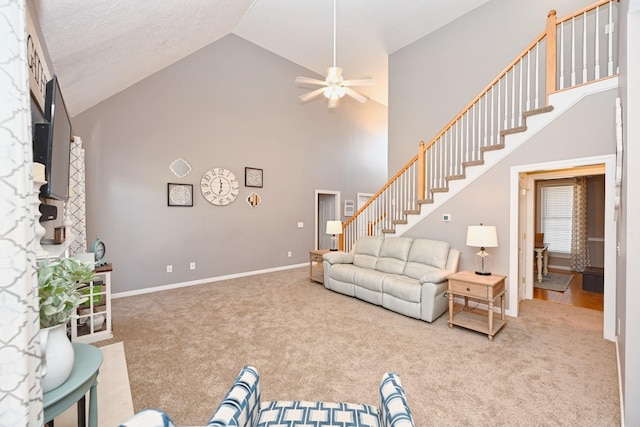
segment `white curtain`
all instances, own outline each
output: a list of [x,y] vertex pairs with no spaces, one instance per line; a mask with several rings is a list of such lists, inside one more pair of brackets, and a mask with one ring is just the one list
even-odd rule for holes
[[71,245],[70,250],[70,255],[87,252],[86,241],[85,190],[85,156],[81,138],[75,136],[71,146],[70,181],[70,190],[69,199],[67,202],[67,210],[64,217],[68,216],[71,223],[71,234],[76,237]]
[[0,0],[0,98],[0,358],[2,365],[0,372],[0,424],[8,426],[39,426],[43,425],[42,392],[39,379],[40,353],[37,337],[39,329],[35,246],[35,222],[33,193],[30,97],[26,56],[25,0]]
[[587,230],[587,192],[586,177],[577,177],[574,185],[572,229],[571,240],[571,247],[570,266],[571,270],[580,272],[584,271],[586,267],[590,265],[590,258],[588,249]]

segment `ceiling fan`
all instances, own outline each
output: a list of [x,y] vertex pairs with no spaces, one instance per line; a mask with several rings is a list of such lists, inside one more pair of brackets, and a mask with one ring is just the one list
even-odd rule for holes
[[328,100],[328,108],[335,108],[339,105],[339,101],[345,94],[362,103],[368,101],[367,97],[350,88],[354,86],[367,86],[374,85],[374,79],[369,77],[368,78],[345,80],[342,76],[342,68],[336,66],[336,0],[333,0],[333,66],[328,68],[325,80],[321,80],[305,77],[296,77],[295,83],[301,85],[319,85],[323,87],[299,96],[300,102],[307,102],[323,94]]

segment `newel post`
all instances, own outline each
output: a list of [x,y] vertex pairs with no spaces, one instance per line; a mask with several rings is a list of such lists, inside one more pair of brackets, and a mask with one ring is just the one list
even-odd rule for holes
[[425,199],[425,142],[421,141],[419,146],[418,161],[418,178],[417,189],[418,193],[417,196],[417,200],[421,200]]
[[556,91],[557,84],[556,80],[557,60],[557,19],[555,10],[551,10],[548,14],[546,29],[546,102],[545,106],[549,106],[549,95]]

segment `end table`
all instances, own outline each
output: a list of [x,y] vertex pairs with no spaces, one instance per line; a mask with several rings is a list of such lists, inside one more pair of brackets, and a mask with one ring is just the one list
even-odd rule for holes
[[61,385],[43,395],[44,423],[51,421],[77,402],[78,420],[78,427],[86,426],[86,409],[85,394],[90,390],[89,407],[89,427],[97,427],[98,423],[97,404],[97,378],[103,359],[101,350],[94,346],[81,343],[73,343],[74,353],[74,364],[70,377]]
[[310,258],[309,275],[309,279],[316,282],[320,283],[324,283],[323,268],[323,255],[330,251],[327,249],[321,249],[319,250],[312,250],[309,252]]
[[[479,275],[472,271],[461,271],[448,277],[449,313],[449,329],[456,325],[487,334],[490,342],[494,336],[506,323],[505,318],[505,282],[506,276],[493,274],[488,276]],[[488,303],[488,310],[477,309],[469,310],[468,302],[469,298]],[[454,312],[454,296],[464,296],[464,306],[462,311]],[[494,321],[493,314],[494,300],[499,297],[501,306],[500,318]]]

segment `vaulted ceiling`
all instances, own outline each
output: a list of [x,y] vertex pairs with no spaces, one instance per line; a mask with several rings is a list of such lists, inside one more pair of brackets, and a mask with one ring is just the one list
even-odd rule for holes
[[[33,0],[54,69],[59,78],[66,102],[72,117],[156,72],[227,35],[232,33],[323,76],[333,61],[333,2],[328,0]],[[337,0],[337,65],[343,68],[345,78],[374,77],[376,85],[357,90],[383,105],[387,105],[389,55],[488,1],[484,0]]]

